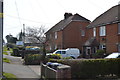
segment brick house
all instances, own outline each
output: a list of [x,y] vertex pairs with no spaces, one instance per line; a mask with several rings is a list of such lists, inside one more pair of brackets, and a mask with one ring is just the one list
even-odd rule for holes
[[87,26],[90,24],[90,20],[87,19],[83,17],[78,14],[71,15],[73,14],[69,13],[65,13],[64,15],[64,19],[62,20],[50,29],[45,33],[46,35],[47,50],[49,50],[53,51],[57,49],[73,48],[80,48],[78,49],[82,50],[83,43],[87,40],[86,35],[86,31],[85,33],[86,27]]
[[99,16],[92,22],[88,25],[86,31],[87,29],[87,39],[88,39],[84,44],[83,48],[83,52],[87,55],[93,53],[95,53],[97,49],[102,49],[106,51],[106,53],[119,52],[120,52],[120,17],[119,19],[120,15],[120,11],[119,13],[120,8],[119,7],[120,5],[115,5],[117,6],[114,6]]

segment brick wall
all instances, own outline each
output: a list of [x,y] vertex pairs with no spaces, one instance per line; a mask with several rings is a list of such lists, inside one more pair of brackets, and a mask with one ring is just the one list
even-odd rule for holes
[[63,41],[64,47],[64,48],[68,48],[69,47],[74,48],[78,48],[82,50],[82,46],[83,44],[86,40],[86,34],[85,32],[85,36],[81,36],[81,30],[85,30],[84,31],[86,30],[86,26],[90,23],[88,22],[83,22],[77,21],[73,21],[64,29],[63,34],[63,39],[64,43]]
[[[106,53],[118,52],[117,43],[119,43],[120,41],[118,34],[118,24],[109,24],[111,25],[106,25],[106,36],[100,36],[100,32],[98,31],[100,31],[100,27],[98,27],[100,26],[96,27],[96,39],[100,44],[105,43],[106,45]],[[87,29],[88,34],[87,35],[88,40],[89,38],[93,37],[93,28],[89,28],[91,29]]]

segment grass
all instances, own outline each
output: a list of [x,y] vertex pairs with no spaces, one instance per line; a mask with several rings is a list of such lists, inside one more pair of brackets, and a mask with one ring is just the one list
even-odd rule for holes
[[10,48],[9,47],[9,51],[5,45],[3,48],[3,51],[8,51],[12,52],[14,51]]
[[8,55],[8,53],[7,52],[3,52],[3,54]]
[[3,58],[3,62],[10,63],[11,61],[7,58]]
[[8,73],[3,72],[3,77],[4,75],[6,79],[3,79],[1,80],[6,80],[7,79],[8,80],[18,80],[16,76],[14,74]]

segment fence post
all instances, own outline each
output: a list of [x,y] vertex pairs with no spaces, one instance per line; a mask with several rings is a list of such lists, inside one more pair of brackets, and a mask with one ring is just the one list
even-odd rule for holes
[[56,77],[57,79],[55,80],[71,80],[71,67],[67,65],[60,65],[62,66],[58,66],[57,69],[57,73]]

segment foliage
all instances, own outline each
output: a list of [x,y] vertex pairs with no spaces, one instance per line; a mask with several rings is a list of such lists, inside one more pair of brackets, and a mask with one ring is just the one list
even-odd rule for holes
[[6,34],[7,43],[14,43],[15,44],[17,40],[17,38],[12,36],[11,34],[7,35]]
[[16,47],[16,45],[12,43],[7,43],[7,48],[12,48],[12,49]]
[[48,57],[46,58],[53,59],[61,59],[63,57],[59,54],[51,54],[46,56]]
[[22,41],[22,39],[25,35],[25,33],[21,31],[17,36],[19,41]]
[[5,45],[3,48],[3,51],[8,51],[7,47]]
[[61,59],[74,59],[71,57],[64,57]]
[[96,53],[100,54],[105,53],[105,50],[103,50],[99,49],[99,51],[98,49]]
[[35,64],[33,65],[37,64],[36,65],[39,64],[40,64],[41,59],[41,55],[39,54],[26,54],[24,59],[25,63],[25,64],[29,65],[27,64]]
[[45,30],[42,26],[39,28],[32,27],[34,28],[28,27],[26,28],[26,32],[25,36],[28,37],[29,37],[30,42],[34,43],[38,42],[39,43],[44,43],[45,41],[45,36],[44,38],[45,34],[44,36]]
[[51,59],[50,62],[56,62],[64,64],[71,66],[72,78],[83,78],[81,79],[85,78],[89,79],[90,78],[99,78],[104,77],[104,78],[108,77],[112,77],[116,78],[120,77],[120,72],[119,74],[120,70],[119,68],[120,66],[120,59],[87,59],[79,60],[81,59],[77,60],[79,59],[75,60],[68,60],[62,59],[64,60],[58,59],[60,60]]
[[3,52],[3,54],[8,55],[8,53],[7,52]]
[[7,79],[8,80],[18,80],[16,76],[14,74],[8,73],[3,72],[3,77],[4,75],[6,79],[3,79],[1,80],[6,80]]
[[18,48],[14,48],[13,51],[14,52],[10,55],[15,56],[20,56],[19,53],[19,49]]
[[10,63],[11,61],[7,58],[3,58],[3,62]]
[[97,50],[97,52],[93,54],[92,53],[92,57],[97,58],[103,58],[105,53],[105,50]]

